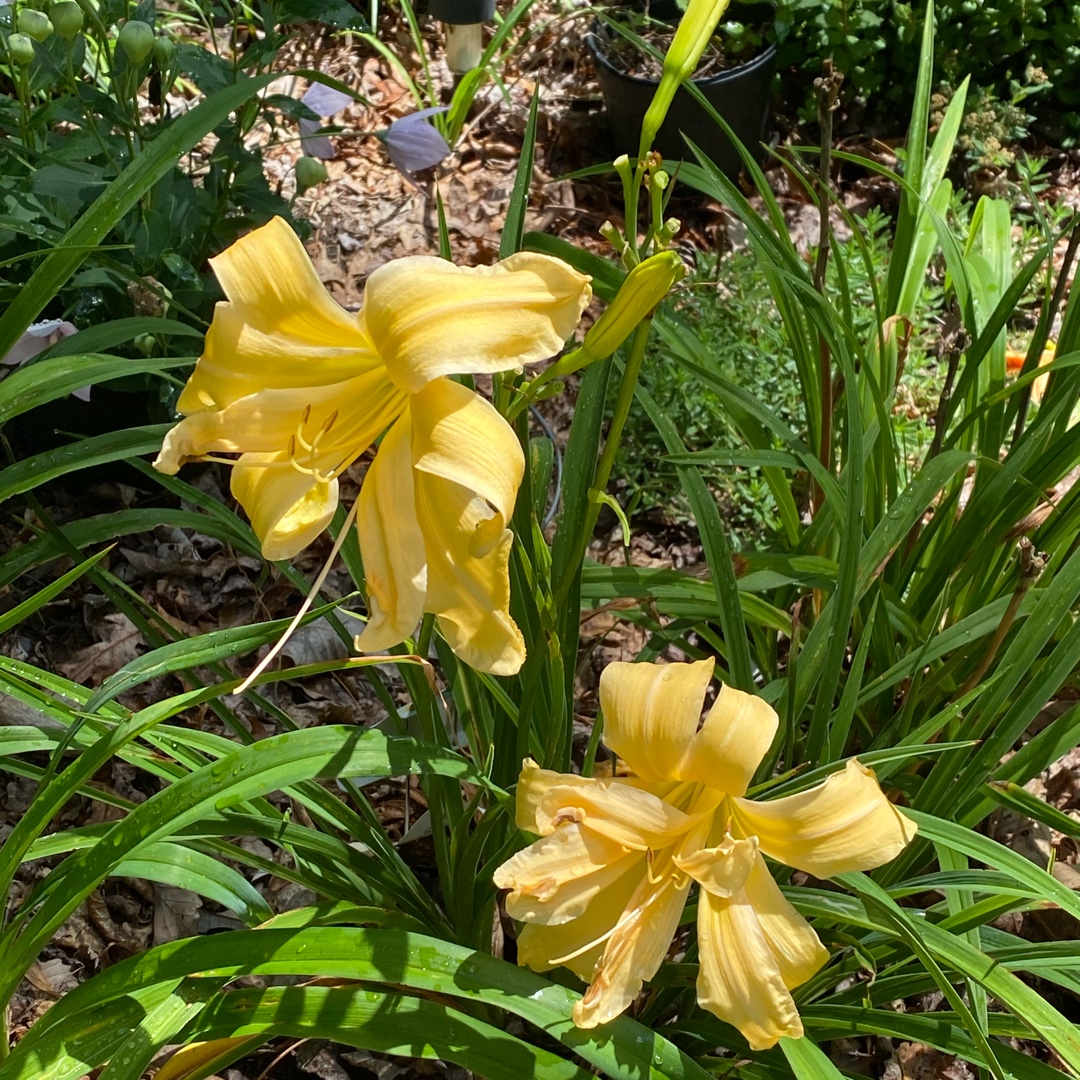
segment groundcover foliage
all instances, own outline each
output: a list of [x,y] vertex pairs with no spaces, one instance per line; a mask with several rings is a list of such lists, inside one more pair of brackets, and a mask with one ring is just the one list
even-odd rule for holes
[[[800,258],[753,154],[744,159],[763,209],[701,156],[677,175],[737,215],[783,328],[798,399],[770,401],[717,362],[680,287],[665,199],[673,180],[648,149],[675,87],[688,77],[724,5],[692,0],[670,51],[637,161],[619,160],[629,227],[605,230],[616,256],[610,263],[523,228],[537,118],[534,102],[497,270],[481,278],[433,259],[416,265],[461,301],[447,313],[439,289],[411,289],[392,269],[368,287],[363,325],[331,310],[286,223],[272,223],[219,255],[214,266],[230,304],[217,315],[258,331],[274,266],[319,319],[223,347],[212,329],[176,425],[131,427],[9,464],[0,474],[4,498],[92,464],[160,451],[158,482],[183,499],[183,510],[126,510],[57,527],[0,559],[5,584],[65,555],[73,567],[0,617],[3,633],[87,576],[154,646],[93,691],[26,662],[0,656],[0,689],[39,714],[41,723],[0,728],[5,770],[38,781],[34,803],[0,848],[0,884],[9,888],[24,861],[53,858],[55,868],[3,919],[0,1000],[3,1005],[64,921],[110,875],[190,888],[230,909],[248,928],[164,945],[105,969],[62,998],[0,1061],[1,1080],[120,1078],[209,1076],[275,1036],[321,1037],[386,1053],[453,1061],[485,1077],[836,1077],[828,1040],[875,1035],[928,1044],[998,1078],[1066,1076],[1080,1069],[1080,1036],[1042,988],[1076,993],[1080,950],[1070,941],[1038,946],[994,924],[1001,914],[1051,905],[1080,916],[1080,898],[1051,874],[978,831],[1000,804],[1074,835],[1077,827],[1022,786],[1080,742],[1080,709],[1071,706],[1024,739],[1080,661],[1078,499],[1062,482],[1076,464],[1080,308],[1066,306],[1051,365],[1038,367],[1060,299],[1050,264],[1054,233],[1016,270],[1008,204],[986,197],[958,224],[946,171],[965,103],[963,86],[929,141],[933,18],[925,18],[899,216],[887,253],[875,224],[848,219],[853,239],[840,245],[826,227],[816,267]],[[281,620],[184,638],[102,566],[103,543],[165,520],[223,539],[245,555],[274,554],[279,570],[311,595],[299,620],[325,620],[351,645],[359,611],[369,655],[233,679],[224,662],[281,639]],[[105,238],[153,204],[160,181],[209,133],[248,108],[271,79],[265,74],[222,85],[124,160],[71,222],[62,222],[0,319],[2,356]],[[699,532],[709,576],[591,562],[587,547],[603,504],[626,517],[607,489],[634,397],[654,426]],[[0,383],[2,421],[117,375],[183,372],[194,356],[121,357],[109,351],[143,333],[189,341],[186,323],[132,316],[60,343]],[[963,330],[942,346],[932,442],[914,454],[891,417],[930,263],[946,267],[945,303]],[[380,730],[340,725],[302,730],[260,693],[272,681],[356,670],[387,706]],[[613,604],[647,634],[636,663],[610,665],[585,754],[572,752],[581,612]],[[416,776],[427,803],[437,883],[433,889],[390,840],[364,790],[373,778]],[[770,496],[776,537],[768,550],[738,553],[702,470],[751,469]],[[640,376],[650,350],[726,417],[723,445],[687,451],[684,427]],[[554,448],[529,434],[527,405],[579,378],[554,532],[542,529]],[[328,526],[359,595],[326,603],[287,560]],[[233,488],[253,524],[171,473],[182,458],[239,454]],[[1020,298],[1042,281],[1047,302],[1019,378],[1006,382],[1005,329]],[[135,806],[93,787],[94,774],[114,757],[154,779],[155,795]],[[243,869],[300,882],[321,898],[309,908],[275,914]],[[381,435],[354,520],[337,502],[337,474]],[[72,798],[107,799],[124,813],[100,825],[47,831]],[[539,376],[515,369],[560,352],[592,290],[606,302],[601,319]],[[288,347],[336,348],[334,376],[301,386]],[[166,673],[188,688],[135,712],[121,704],[124,691]],[[266,709],[281,733],[255,740],[228,703],[239,692]],[[372,419],[344,391],[329,404],[315,391],[361,378],[386,409]],[[187,727],[181,717],[199,705],[212,710],[228,737]],[[830,191],[806,169],[807,192],[826,207]],[[239,843],[256,837],[283,855],[270,861]],[[471,389],[474,373],[493,373],[490,401]],[[29,169],[36,119],[18,129]],[[699,663],[656,665],[671,649]],[[120,124],[100,120],[105,146]]]

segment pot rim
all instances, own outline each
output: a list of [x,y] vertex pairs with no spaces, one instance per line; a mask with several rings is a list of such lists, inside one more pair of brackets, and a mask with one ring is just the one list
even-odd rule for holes
[[[585,37],[585,43],[595,62],[617,77],[632,83],[655,86],[659,84],[659,79],[629,73],[615,66],[598,46],[601,39],[600,30],[606,25],[599,19],[594,19]],[[726,82],[752,72],[774,61],[777,51],[777,43],[773,42],[766,46],[758,55],[747,61],[703,78],[689,80],[700,86],[720,85]]]

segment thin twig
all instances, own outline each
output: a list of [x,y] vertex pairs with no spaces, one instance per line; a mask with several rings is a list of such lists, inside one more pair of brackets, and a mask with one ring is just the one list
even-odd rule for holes
[[[814,288],[824,296],[829,250],[829,216],[831,169],[831,154],[833,134],[833,115],[839,103],[839,92],[844,76],[833,68],[832,58],[826,58],[823,64],[823,75],[815,80],[821,136],[818,176],[819,239],[814,275]],[[819,332],[819,358],[821,409],[821,438],[818,457],[825,469],[832,471],[832,432],[833,392],[830,351],[824,335]],[[816,480],[813,486],[813,510],[819,508],[825,496]]]
[[1023,536],[1018,543],[1020,551],[1020,576],[1009,603],[994,634],[978,664],[954,696],[954,700],[960,699],[976,687],[992,663],[1005,637],[1012,626],[1022,601],[1027,592],[1038,579],[1044,567],[1044,559],[1035,556],[1032,542]]

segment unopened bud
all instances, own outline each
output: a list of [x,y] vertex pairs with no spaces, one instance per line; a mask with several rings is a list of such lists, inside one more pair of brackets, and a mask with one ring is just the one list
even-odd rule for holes
[[23,8],[19,13],[16,21],[17,31],[39,42],[45,41],[53,32],[53,24],[45,13],[28,8]]
[[170,38],[162,36],[156,38],[153,50],[154,61],[159,70],[167,71],[170,67],[176,51],[176,46]]
[[305,155],[298,159],[295,166],[295,173],[298,192],[303,192],[327,180],[328,172],[325,166],[321,161]]
[[76,0],[59,0],[51,6],[49,15],[54,28],[57,34],[66,41],[72,41],[82,30],[84,23],[84,14]]
[[127,20],[120,29],[117,42],[129,62],[136,67],[142,64],[150,55],[154,48],[155,36],[152,28],[146,23],[139,20]]
[[643,121],[639,154],[644,155],[649,149],[667,114],[679,86],[693,75],[699,61],[715,30],[721,16],[728,6],[729,0],[689,0],[682,18],[664,60],[661,78]]
[[22,33],[14,33],[8,37],[8,47],[12,60],[21,65],[28,65],[34,60],[34,43],[30,37]]
[[581,349],[586,363],[612,355],[640,322],[649,315],[674,284],[685,275],[685,269],[676,252],[666,251],[652,256],[633,268],[627,276],[615,297],[596,323],[587,332]]

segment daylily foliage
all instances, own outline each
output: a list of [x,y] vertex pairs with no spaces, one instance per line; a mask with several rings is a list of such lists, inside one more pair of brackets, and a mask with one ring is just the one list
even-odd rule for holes
[[155,466],[174,474],[184,462],[222,453],[240,454],[232,469],[232,491],[249,515],[267,559],[289,559],[327,527],[338,503],[338,477],[382,435],[382,442],[361,490],[357,519],[371,617],[356,646],[368,652],[387,650],[410,636],[424,611],[434,613],[445,638],[460,658],[478,670],[506,675],[518,671],[524,658],[524,641],[509,614],[508,560],[513,537],[508,529],[525,463],[516,434],[490,403],[449,376],[511,371],[559,352],[592,295],[588,278],[554,257],[521,252],[491,267],[463,268],[434,257],[407,257],[382,266],[370,276],[359,315],[347,313],[327,294],[299,240],[283,220],[277,218],[243,238],[211,262],[229,301],[218,304],[200,361],[178,400],[184,419],[167,434]]
[[754,1050],[769,1048],[783,1036],[800,1037],[804,1031],[790,991],[811,977],[828,959],[827,950],[777,886],[763,855],[819,878],[876,867],[894,858],[914,836],[917,827],[885,798],[872,771],[853,760],[818,787],[772,801],[758,802],[744,796],[777,731],[777,714],[761,699],[724,685],[699,728],[714,661],[683,664],[612,663],[602,674],[600,688],[605,743],[630,772],[606,779],[560,774],[525,761],[517,792],[517,824],[540,839],[505,862],[494,875],[497,886],[511,890],[506,901],[507,913],[526,924],[519,939],[519,962],[540,971],[565,965],[591,985],[573,1011],[576,1025],[591,1029],[624,1012],[667,956],[692,884],[698,884],[699,1005],[738,1028]]

